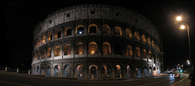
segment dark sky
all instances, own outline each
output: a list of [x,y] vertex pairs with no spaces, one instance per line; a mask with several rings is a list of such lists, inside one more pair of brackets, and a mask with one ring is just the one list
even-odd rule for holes
[[35,26],[38,22],[42,21],[46,18],[48,14],[55,11],[69,6],[83,4],[107,4],[111,5],[120,6],[134,11],[144,16],[153,22],[157,27],[160,33],[162,39],[165,65],[165,67],[174,67],[177,63],[185,65],[188,58],[188,47],[187,34],[186,30],[179,30],[175,22],[175,16],[182,14],[185,18],[186,22],[189,24],[190,28],[191,45],[192,57],[195,57],[195,54],[192,52],[195,52],[195,25],[195,2],[183,0],[170,0],[172,1],[162,0],[163,1],[158,0],[154,1],[145,0],[143,3],[143,0],[131,0],[127,1],[117,0],[112,1],[100,0],[87,0],[89,1],[83,0],[65,0],[43,1],[38,2],[26,0],[27,1],[8,1],[1,3],[1,13],[2,11],[1,17],[3,26],[4,27],[0,28],[4,30],[0,33],[3,33],[2,38],[3,38],[2,42],[5,43],[2,47],[4,47],[3,51],[6,52],[2,54],[0,62],[0,68],[6,65],[14,67],[24,66],[24,65],[28,68],[30,68],[32,56],[33,44],[32,46],[33,40],[33,30]]

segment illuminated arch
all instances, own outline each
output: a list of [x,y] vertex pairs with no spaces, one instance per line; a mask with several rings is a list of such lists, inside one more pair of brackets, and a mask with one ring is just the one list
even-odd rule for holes
[[45,57],[45,50],[43,50],[45,49],[41,50],[41,59],[44,59]]
[[126,56],[133,56],[133,49],[131,45],[127,45],[126,50]]
[[125,32],[127,38],[132,38],[132,34],[130,29],[128,27],[127,29],[126,27]]
[[138,40],[140,40],[140,36],[138,32],[134,32],[134,38]]
[[146,37],[143,33],[142,35],[142,40],[145,44],[146,42]]
[[122,30],[120,26],[115,26],[114,29],[114,34],[117,35],[122,36]]
[[102,45],[102,53],[106,55],[109,54],[111,54],[111,46],[109,42],[104,42]]
[[45,44],[46,37],[45,34],[42,38],[42,44]]
[[76,54],[84,54],[84,44],[80,42],[80,44],[79,42],[76,46]]
[[88,48],[88,50],[89,54],[97,54],[98,47],[96,42],[90,42]]
[[71,46],[70,44],[66,44],[64,47],[64,55],[71,55],[71,49],[72,51]]
[[136,57],[140,57],[141,55],[141,51],[139,47],[136,47],[135,51],[135,55]]
[[83,74],[85,74],[85,70],[83,65],[80,65],[76,66],[75,78],[82,79],[83,79],[85,75]]
[[143,49],[143,57],[146,58],[147,58],[147,53],[146,49]]
[[103,26],[102,24],[101,34],[110,34],[110,26],[106,24],[104,24]]
[[66,27],[64,31],[65,36],[68,36],[72,34],[72,28],[70,27]]
[[47,58],[50,58],[51,56],[51,48],[48,48],[47,51]]
[[98,28],[96,24],[90,24],[88,28],[88,33],[98,33]]
[[61,38],[61,31],[56,31],[55,35],[55,39]]
[[54,56],[60,56],[60,46],[55,46],[54,51]]
[[122,70],[121,65],[116,65],[114,70],[115,72],[114,71],[115,75],[115,78],[122,78]]
[[148,36],[147,40],[148,38],[148,44],[151,45],[151,40]]
[[84,25],[81,24],[79,25],[76,26],[75,34],[84,34]]
[[97,79],[98,77],[98,67],[95,65],[93,64],[89,66],[89,74],[91,79]]
[[154,44],[154,40],[152,40],[152,47],[156,46]]
[[66,65],[65,67],[64,65],[64,77],[71,77],[71,69],[70,65]]
[[59,77],[60,70],[60,66],[56,65],[54,68],[54,77]]
[[47,38],[48,42],[52,40],[52,33],[49,33]]
[[152,52],[150,51],[148,51],[148,55],[149,59],[152,59]]

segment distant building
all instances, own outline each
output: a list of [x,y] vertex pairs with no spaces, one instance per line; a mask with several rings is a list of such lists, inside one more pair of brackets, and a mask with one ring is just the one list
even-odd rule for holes
[[155,75],[159,75],[163,68],[163,56],[161,42],[158,31],[154,24],[146,18],[139,14],[130,10],[123,8],[114,6],[106,5],[86,4],[88,5],[78,5],[65,8],[52,13],[42,22],[38,24],[35,28],[34,33],[34,46],[32,62],[32,74],[44,75],[54,77],[63,77],[83,79],[128,79],[135,78],[150,77]]

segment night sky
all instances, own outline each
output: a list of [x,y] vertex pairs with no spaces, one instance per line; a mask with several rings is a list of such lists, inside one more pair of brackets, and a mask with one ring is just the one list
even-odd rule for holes
[[49,14],[57,10],[70,6],[74,5],[87,4],[105,4],[118,6],[126,8],[141,14],[153,22],[157,27],[160,33],[162,40],[163,47],[164,57],[165,68],[171,68],[176,66],[176,64],[180,64],[187,65],[186,60],[190,58],[188,58],[188,46],[187,31],[178,29],[178,25],[176,24],[175,19],[176,15],[183,15],[186,21],[185,22],[189,24],[190,28],[191,46],[192,58],[195,57],[194,51],[195,53],[195,22],[195,2],[183,0],[173,0],[169,1],[163,0],[162,1],[158,0],[154,1],[154,0],[150,1],[146,0],[143,3],[143,0],[131,0],[127,1],[117,0],[113,1],[99,0],[93,0],[89,1],[83,0],[66,0],[44,1],[40,1],[38,2],[26,0],[27,1],[8,1],[1,3],[1,20],[3,27],[1,27],[1,33],[3,33],[1,37],[3,41],[0,41],[6,44],[2,45],[3,49],[2,48],[3,53],[1,53],[0,67],[4,67],[6,65],[9,67],[21,67],[29,69],[31,65],[33,45],[33,32],[34,28],[39,22],[44,20],[47,16]]

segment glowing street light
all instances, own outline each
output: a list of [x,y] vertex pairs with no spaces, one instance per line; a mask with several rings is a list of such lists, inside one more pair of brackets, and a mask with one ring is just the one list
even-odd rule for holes
[[182,19],[182,17],[181,16],[177,16],[176,19],[177,21],[181,21]]
[[183,29],[181,30],[186,29],[187,30],[188,38],[188,45],[189,49],[188,47],[189,51],[189,60],[187,60],[187,64],[190,65],[191,68],[190,69],[192,73],[193,69],[193,63],[191,55],[191,51],[190,47],[191,49],[190,44],[190,36],[189,25],[182,21],[182,17],[181,16],[177,16],[176,19],[176,21],[181,22],[179,24],[183,23],[184,24],[180,26],[180,29]]
[[186,28],[185,25],[181,25],[180,28],[181,30],[182,28],[182,30]]

